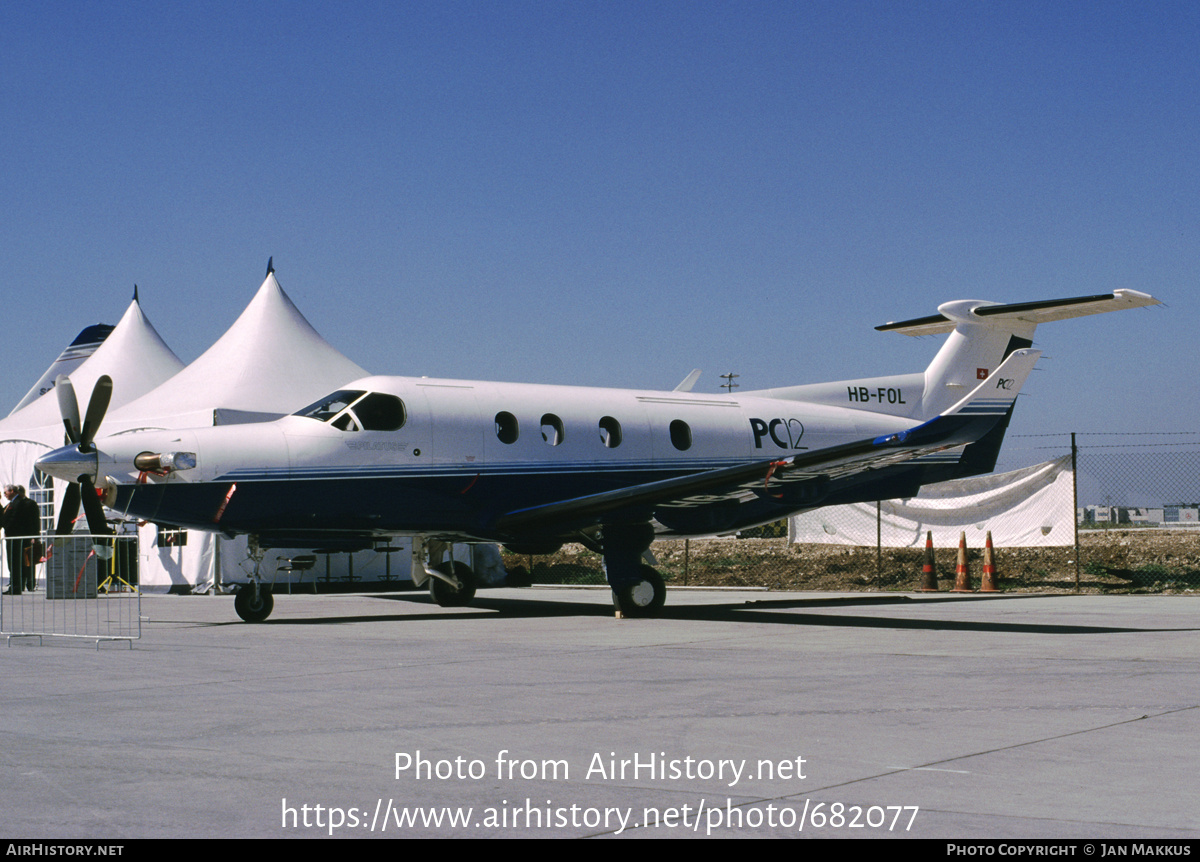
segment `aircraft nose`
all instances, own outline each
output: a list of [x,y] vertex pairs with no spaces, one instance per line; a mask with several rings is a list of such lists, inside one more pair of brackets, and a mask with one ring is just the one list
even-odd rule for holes
[[66,446],[48,453],[36,461],[35,466],[44,473],[69,482],[78,482],[80,477],[86,475],[94,482],[98,472],[98,454],[95,450],[84,453],[76,446]]

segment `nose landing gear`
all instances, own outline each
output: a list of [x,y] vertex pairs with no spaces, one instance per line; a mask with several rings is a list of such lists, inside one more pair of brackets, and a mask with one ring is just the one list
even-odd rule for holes
[[260,569],[266,551],[260,547],[257,536],[251,534],[248,538],[248,551],[255,564],[249,582],[238,590],[235,596],[234,607],[237,614],[243,621],[254,623],[265,621],[273,611],[273,597],[269,587],[262,583]]
[[234,603],[235,611],[243,621],[255,623],[265,621],[273,610],[273,597],[271,592],[255,580],[242,587],[235,596]]
[[[412,545],[412,570],[414,582],[419,588],[427,578],[431,599],[441,607],[463,607],[469,605],[475,596],[478,580],[477,576],[467,564],[453,559],[453,545],[424,537],[414,537]],[[434,559],[443,560],[436,565],[431,563]]]

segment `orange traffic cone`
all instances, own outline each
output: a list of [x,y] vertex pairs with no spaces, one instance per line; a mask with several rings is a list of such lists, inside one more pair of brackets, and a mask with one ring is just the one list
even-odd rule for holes
[[927,536],[923,568],[920,591],[925,592],[934,592],[938,591],[937,576],[934,558],[934,551],[931,531],[927,531]]
[[960,538],[957,561],[956,572],[955,585],[952,592],[973,592],[967,560],[966,547],[965,531],[960,533]]
[[998,592],[992,538],[989,530],[986,535],[986,540],[984,552],[983,570],[981,592]]

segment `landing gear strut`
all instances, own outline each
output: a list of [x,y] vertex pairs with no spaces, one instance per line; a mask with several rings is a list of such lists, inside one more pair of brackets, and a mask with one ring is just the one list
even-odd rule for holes
[[[429,582],[430,594],[433,600],[441,607],[462,607],[470,604],[475,595],[477,585],[474,573],[467,564],[457,561],[452,563],[444,562],[434,567],[435,572],[443,576],[431,575]],[[454,581],[459,582],[456,587]]]

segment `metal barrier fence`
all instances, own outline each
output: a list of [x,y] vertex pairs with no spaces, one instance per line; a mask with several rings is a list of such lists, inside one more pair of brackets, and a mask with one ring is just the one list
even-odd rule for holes
[[132,641],[141,637],[140,593],[137,588],[138,535],[96,536],[74,534],[62,537],[6,537],[0,561],[0,579],[5,587],[0,595],[0,637],[61,637],[101,641]]
[[[994,547],[994,561],[1001,591],[1077,591],[1100,593],[1200,593],[1200,431],[1167,434],[1064,434],[1012,438],[998,470],[1010,470],[1071,454],[1074,441],[1078,544],[1056,547]],[[906,590],[919,588],[925,549],[850,545],[788,544],[782,522],[744,536],[656,542],[651,548],[664,579],[671,585],[751,586],[806,590]],[[604,584],[600,555],[569,545],[556,555],[533,557],[505,554],[505,564],[518,582]],[[935,548],[935,566],[942,590],[953,587],[957,564],[957,546]],[[982,534],[971,538],[966,562],[978,588],[983,568]]]

